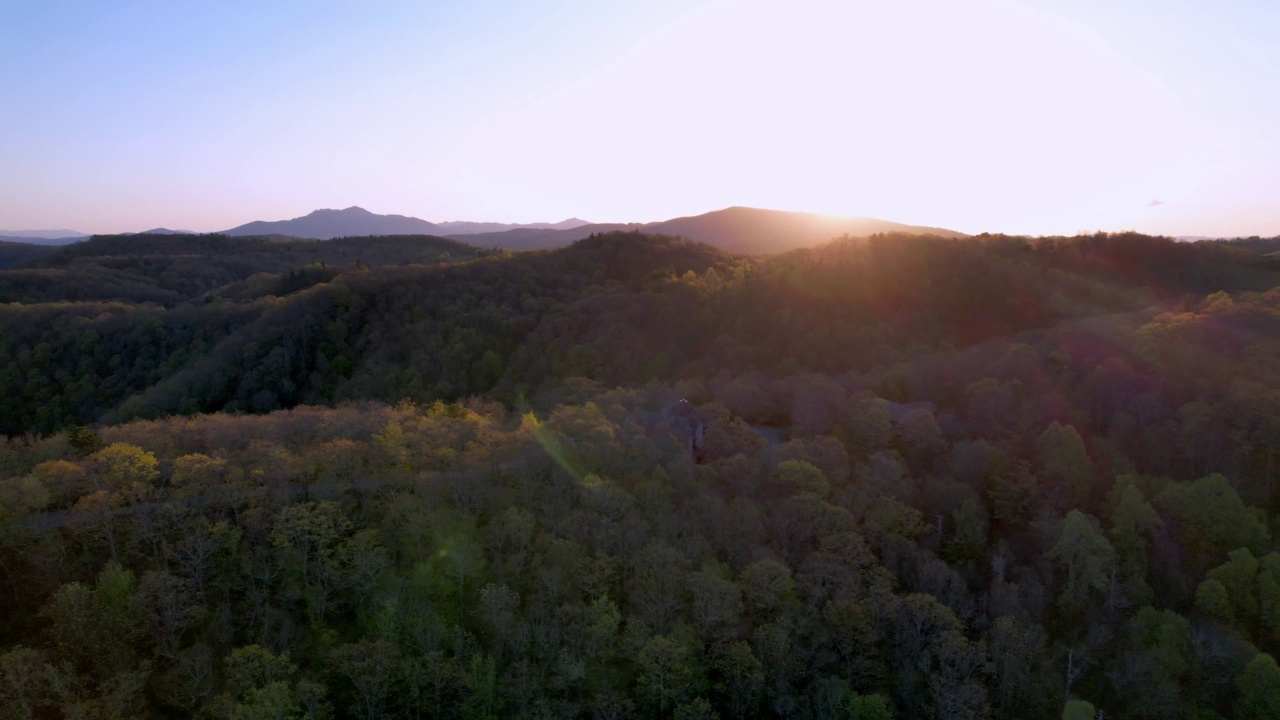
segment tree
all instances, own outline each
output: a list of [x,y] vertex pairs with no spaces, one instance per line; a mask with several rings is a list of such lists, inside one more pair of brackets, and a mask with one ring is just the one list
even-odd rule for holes
[[652,630],[659,633],[667,631],[681,603],[681,598],[685,587],[688,562],[684,556],[666,544],[656,542],[641,550],[633,563],[628,586],[628,598],[637,616]]
[[78,426],[69,431],[67,439],[68,443],[77,457],[87,457],[99,451],[104,445],[103,441],[96,431],[86,426]]
[[95,676],[103,679],[132,668],[136,657],[134,644],[141,630],[141,620],[134,599],[137,589],[137,581],[133,573],[116,563],[108,563],[99,574],[95,586],[91,588],[81,583],[68,583],[59,588],[42,611],[51,624],[50,637],[58,654],[65,660],[79,668],[90,669]]
[[1047,688],[1040,671],[1045,649],[1045,631],[1040,625],[1009,616],[1003,616],[998,618],[982,640],[991,663],[991,684],[993,708],[997,717],[1015,716],[1019,711],[1041,704],[1046,694]]
[[776,560],[761,560],[749,565],[740,573],[739,582],[746,605],[756,622],[764,622],[790,607],[796,602],[795,585],[791,572],[786,566]]
[[1174,534],[1183,549],[1192,557],[1192,570],[1202,570],[1231,550],[1238,548],[1260,549],[1269,541],[1269,535],[1262,511],[1246,506],[1223,475],[1213,474],[1189,483],[1174,483],[1156,497],[1157,504],[1170,518]]
[[98,475],[105,483],[108,490],[123,490],[135,485],[146,486],[153,484],[159,475],[158,462],[154,454],[146,451],[135,445],[124,443],[114,443],[91,455],[90,460]]
[[674,720],[719,720],[719,716],[709,701],[704,698],[698,697],[677,707],[672,716]]
[[1108,541],[1095,528],[1096,520],[1077,510],[1071,510],[1062,523],[1058,541],[1045,556],[1056,561],[1066,572],[1058,602],[1059,606],[1068,611],[1081,612],[1087,608],[1094,594],[1100,595],[1106,592],[1110,582],[1111,572],[1116,560],[1114,550]]
[[1152,593],[1147,581],[1150,547],[1151,540],[1163,524],[1155,509],[1147,502],[1142,492],[1131,477],[1121,477],[1109,495],[1107,502],[1107,514],[1110,525],[1107,535],[1116,551],[1119,563],[1119,569],[1126,595],[1131,603],[1141,605],[1150,602]]
[[1076,428],[1054,421],[1037,439],[1036,448],[1043,479],[1060,492],[1066,508],[1087,508],[1095,481],[1096,471],[1086,450],[1083,439]]
[[728,639],[742,617],[743,607],[741,590],[733,581],[713,569],[704,569],[688,574],[687,583],[693,620],[701,638],[709,642]]
[[1148,606],[1143,608],[1126,624],[1123,648],[1108,674],[1121,697],[1141,693],[1145,701],[1131,710],[1138,717],[1162,718],[1175,715],[1189,703],[1184,694],[1184,679],[1192,669],[1193,651],[1189,622],[1174,611],[1156,609]]
[[55,669],[46,661],[42,653],[36,650],[19,645],[0,655],[0,710],[6,718],[17,720],[31,720],[42,715],[40,710],[56,702],[60,680]]
[[1266,653],[1259,653],[1247,664],[1235,681],[1240,694],[1236,710],[1237,717],[1241,720],[1280,720],[1280,667],[1272,656]]
[[765,678],[762,665],[746,641],[737,640],[719,648],[712,653],[711,666],[715,680],[713,686],[718,696],[722,698],[723,706],[729,709],[732,718],[752,717],[762,695]]
[[877,694],[862,695],[855,693],[851,693],[846,700],[845,708],[847,720],[893,720],[893,715],[888,701],[883,695]]
[[1067,702],[1062,714],[1062,720],[1095,720],[1095,709],[1092,703],[1081,700],[1071,700]]
[[866,458],[872,453],[888,444],[892,437],[892,429],[888,401],[881,398],[863,398],[848,405],[843,417],[841,427],[837,429],[840,438],[848,448],[851,455],[860,458]]
[[50,503],[58,507],[68,506],[81,496],[91,490],[83,464],[62,460],[51,460],[39,464],[34,467],[31,474],[48,491]]
[[1197,609],[1224,622],[1235,624],[1249,636],[1270,641],[1280,640],[1280,553],[1272,552],[1259,559],[1246,547],[1230,551],[1228,561],[1210,570],[1196,590],[1195,603]]
[[947,451],[947,442],[933,413],[926,409],[918,408],[908,411],[898,422],[897,432],[910,462],[918,468],[930,468],[936,460]]
[[372,720],[383,717],[394,697],[401,665],[399,652],[390,644],[382,640],[363,639],[358,642],[340,646],[329,652],[329,661],[335,672],[347,680],[353,688],[355,703],[352,709],[358,716]]
[[984,560],[987,554],[988,546],[989,519],[986,510],[978,500],[970,496],[952,513],[955,529],[946,546],[946,554],[949,560],[965,563],[972,563]]
[[349,532],[351,524],[343,515],[340,507],[336,503],[308,501],[286,507],[281,511],[271,529],[271,541],[276,547],[290,552],[296,560],[304,586],[310,584],[318,563],[331,556],[341,539]]
[[810,463],[802,460],[786,460],[778,465],[770,475],[770,485],[780,497],[787,497],[794,494],[806,492],[824,497],[830,492],[830,484],[822,471]]
[[714,422],[706,429],[701,447],[701,455],[704,460],[711,461],[726,459],[740,454],[749,457],[753,457],[766,447],[766,441],[750,429],[742,419],[734,415],[727,415]]
[[326,698],[323,686],[305,679],[296,679],[298,668],[290,660],[287,654],[277,655],[256,644],[234,649],[225,661],[226,678],[224,692],[212,699],[205,707],[202,714],[210,717],[229,720],[331,720],[332,710]]
[[685,644],[670,636],[659,635],[651,638],[646,642],[637,659],[638,670],[637,689],[641,697],[661,714],[696,695],[703,685],[703,672],[694,655]]

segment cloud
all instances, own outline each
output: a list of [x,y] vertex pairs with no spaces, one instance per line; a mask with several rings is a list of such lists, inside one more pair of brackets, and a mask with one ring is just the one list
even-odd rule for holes
[[1155,207],[1160,206],[1165,204],[1164,201],[1157,199],[1153,199],[1148,203],[1148,207]]

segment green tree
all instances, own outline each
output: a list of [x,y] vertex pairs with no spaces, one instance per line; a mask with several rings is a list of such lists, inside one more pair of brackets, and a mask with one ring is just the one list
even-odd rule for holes
[[1116,552],[1119,563],[1120,578],[1129,601],[1136,605],[1146,605],[1152,598],[1152,592],[1147,581],[1151,540],[1163,524],[1157,512],[1146,500],[1142,492],[1131,477],[1120,477],[1107,499],[1107,515],[1110,526],[1107,531],[1107,536]]
[[893,720],[893,715],[888,700],[881,694],[870,694],[862,695],[855,693],[851,693],[846,700],[845,708],[847,720]]
[[1066,508],[1087,508],[1096,478],[1096,470],[1089,456],[1080,433],[1071,425],[1063,425],[1055,421],[1037,439],[1036,448],[1043,479],[1060,492]]
[[1174,483],[1156,497],[1157,505],[1170,517],[1175,538],[1193,558],[1193,569],[1203,570],[1231,550],[1238,548],[1260,549],[1269,541],[1269,535],[1262,511],[1246,506],[1223,475],[1213,474],[1189,483]]
[[212,699],[205,707],[202,714],[220,720],[329,720],[332,714],[323,686],[305,679],[296,679],[298,668],[290,660],[287,654],[278,655],[257,645],[235,648],[226,659],[224,692]]
[[641,697],[662,714],[695,696],[704,684],[703,671],[696,657],[684,643],[672,637],[659,635],[651,638],[646,642],[637,659],[638,668],[637,689]]
[[812,493],[822,497],[828,496],[830,489],[830,484],[822,471],[811,463],[801,460],[786,460],[778,465],[770,475],[770,484],[779,496],[784,497],[799,493]]
[[1259,559],[1246,547],[1230,551],[1228,561],[1210,570],[1196,590],[1195,603],[1197,609],[1223,621],[1235,624],[1251,637],[1273,641],[1280,640],[1280,553],[1272,552]]
[[1063,521],[1057,542],[1045,556],[1055,561],[1063,568],[1065,575],[1058,601],[1059,606],[1070,611],[1081,612],[1089,606],[1091,598],[1106,593],[1111,580],[1111,572],[1116,560],[1114,550],[1106,538],[1095,529],[1095,520],[1077,510],[1072,510]]
[[1266,653],[1260,653],[1247,663],[1244,669],[1236,679],[1236,685],[1240,693],[1236,709],[1236,717],[1240,720],[1280,720],[1280,667],[1272,656]]
[[755,655],[747,642],[738,639],[713,651],[711,664],[715,679],[714,689],[722,699],[722,706],[729,710],[733,718],[751,717],[763,694],[765,678],[761,662]]
[[271,529],[270,538],[274,546],[291,553],[296,562],[304,586],[310,584],[318,564],[332,555],[338,544],[351,529],[351,523],[344,516],[341,509],[336,503],[309,501],[288,506],[281,511]]
[[953,533],[947,541],[945,550],[947,558],[952,561],[970,563],[980,562],[985,559],[988,549],[989,517],[981,502],[970,496],[952,514],[955,528]]
[[1082,700],[1071,700],[1067,702],[1062,714],[1062,720],[1095,720],[1095,716],[1096,712],[1093,704]]

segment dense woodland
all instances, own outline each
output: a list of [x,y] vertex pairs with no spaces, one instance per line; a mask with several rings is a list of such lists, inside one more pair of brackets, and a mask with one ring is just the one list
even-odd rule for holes
[[293,243],[222,238],[100,238],[25,260],[0,278],[0,446],[0,717],[55,718],[963,718],[1280,718],[1280,239],[1192,244],[1129,234],[1060,238],[872,236],[774,256],[745,257],[668,237],[616,232],[550,252],[490,253],[424,237]]

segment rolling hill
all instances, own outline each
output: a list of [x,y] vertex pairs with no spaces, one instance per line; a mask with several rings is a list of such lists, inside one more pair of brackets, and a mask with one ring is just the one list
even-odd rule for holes
[[55,251],[56,246],[11,241],[0,239],[0,270],[19,267]]
[[5,234],[0,232],[0,241],[11,243],[46,246],[59,246],[72,244],[84,241],[91,236],[85,235],[79,235],[48,237],[41,235]]

